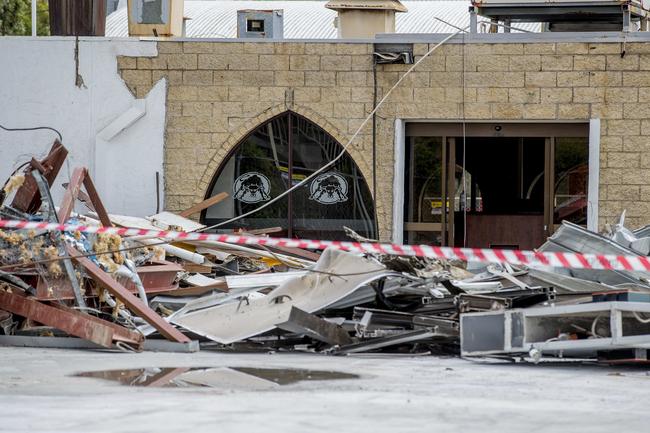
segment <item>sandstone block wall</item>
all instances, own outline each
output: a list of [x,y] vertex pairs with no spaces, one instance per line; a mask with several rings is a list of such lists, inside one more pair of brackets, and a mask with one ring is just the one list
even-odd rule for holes
[[[601,119],[600,224],[611,222],[625,208],[631,225],[650,224],[650,106],[646,102],[650,93],[650,43],[628,43],[621,58],[622,45],[618,43],[501,43],[497,44],[449,44],[437,50],[393,92],[379,112],[377,130],[378,159],[376,204],[382,240],[390,239],[392,219],[394,119],[498,120],[503,121],[576,120]],[[211,180],[223,160],[244,135],[266,120],[287,110],[293,110],[318,124],[344,145],[372,109],[373,87],[372,44],[328,42],[179,42],[158,42],[159,55],[154,58],[119,57],[118,68],[128,87],[139,97],[144,96],[156,81],[166,77],[168,81],[165,163],[166,203],[169,210],[183,209],[204,198]],[[349,150],[372,187],[371,128],[369,122]],[[380,65],[376,71],[380,99],[409,67],[404,65]],[[416,59],[435,45],[414,44]]]

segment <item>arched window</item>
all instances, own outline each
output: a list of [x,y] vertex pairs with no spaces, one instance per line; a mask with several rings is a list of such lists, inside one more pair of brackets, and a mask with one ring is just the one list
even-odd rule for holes
[[[273,199],[329,162],[342,151],[342,146],[324,130],[300,115],[292,112],[287,112],[264,123],[244,138],[222,165],[213,180],[210,197],[224,191],[230,194],[228,198],[203,212],[203,222],[208,225],[216,224],[250,211]],[[283,230],[278,235],[299,238],[330,239],[346,239],[342,226],[349,227],[363,236],[376,238],[374,203],[369,189],[359,169],[351,157],[346,154],[334,166],[288,196],[249,217],[237,221],[219,229],[259,229],[279,227]]]

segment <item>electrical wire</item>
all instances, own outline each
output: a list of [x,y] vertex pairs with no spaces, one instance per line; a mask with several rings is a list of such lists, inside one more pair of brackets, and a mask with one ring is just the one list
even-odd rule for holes
[[404,80],[415,69],[436,50],[450,40],[459,34],[466,31],[470,26],[466,26],[465,28],[458,31],[447,36],[426,53],[406,71],[392,87],[386,93],[379,102],[359,126],[355,132],[345,145],[339,154],[329,162],[293,186],[262,205],[250,211],[217,224],[194,230],[194,232],[201,232],[221,227],[227,225],[256,213],[285,197],[306,184],[317,176],[336,164],[336,162],[346,155],[347,151],[363,129],[393,92]]
[[[238,216],[214,225],[191,231],[192,232],[201,232],[226,225],[254,214],[276,202],[302,186],[332,166],[345,155],[347,151],[361,131],[372,118],[397,87],[403,82],[405,78],[436,50],[454,37],[461,33],[465,33],[469,25],[447,36],[440,42],[427,51],[421,58],[410,67],[386,93],[360,125],[338,155],[328,163],[323,166],[284,192],[257,208]],[[69,256],[56,257],[56,258],[33,261],[28,263],[24,263],[0,266],[0,270],[20,268],[37,264],[43,264],[68,259],[75,259],[75,257]],[[116,250],[99,253],[95,252],[78,255],[77,258],[82,257],[89,257],[107,254],[111,254],[144,248],[146,246],[139,246],[116,249]],[[24,131],[44,129],[51,130],[57,133],[62,141],[62,137],[59,131],[53,128],[48,127],[18,128],[9,129],[0,125],[1,128],[10,131]],[[174,242],[174,240],[167,240],[147,245],[147,247],[169,244]],[[369,272],[355,274],[348,275],[361,275]],[[310,270],[313,272],[326,272]],[[341,274],[333,274],[339,276],[344,276]]]
[[175,242],[174,240],[167,240],[151,244],[131,247],[127,247],[101,252],[82,253],[74,256],[67,255],[63,256],[59,256],[49,259],[35,260],[27,262],[7,265],[0,266],[0,270],[21,268],[30,267],[39,264],[46,264],[64,260],[80,258],[87,258],[97,256],[107,255],[141,249],[148,247],[167,244]]
[[597,326],[598,322],[601,317],[601,315],[597,315],[593,321],[590,329],[592,336],[596,337],[597,338],[602,338],[601,336],[597,334]]
[[0,124],[0,129],[2,129],[9,132],[21,132],[30,131],[45,130],[49,130],[54,132],[58,135],[59,141],[63,142],[62,134],[56,129],[52,127],[45,126],[41,126],[26,128],[8,128]]
[[[69,259],[73,260],[77,258],[87,258],[124,252],[172,243],[175,240],[167,240],[140,246],[127,247],[101,252],[84,253],[74,256],[67,255],[54,257],[49,259],[35,260],[27,262],[8,265],[0,266],[0,270],[10,269],[10,270],[34,266],[35,265],[51,263]],[[355,276],[375,273],[378,270],[343,274],[317,270],[301,268],[297,266],[288,263],[264,245],[259,246],[268,252],[279,262],[291,269],[299,270],[311,273],[317,273],[337,277]],[[221,266],[216,264],[216,267],[224,268]]]
[[645,319],[642,317],[641,317],[639,313],[635,311],[632,312],[636,320],[640,322],[641,323],[646,324],[650,323],[650,319]]

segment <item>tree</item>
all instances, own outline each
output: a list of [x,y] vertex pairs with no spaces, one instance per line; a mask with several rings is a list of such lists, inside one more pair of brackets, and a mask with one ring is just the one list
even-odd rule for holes
[[30,12],[29,5],[26,0],[0,0],[0,35],[24,35],[27,31],[24,18],[25,14],[29,15]]
[[[0,0],[0,35],[11,35],[16,36],[27,35],[31,35],[31,0]],[[46,36],[50,34],[49,27],[49,6],[47,0],[38,0],[37,5],[37,35],[42,36]]]

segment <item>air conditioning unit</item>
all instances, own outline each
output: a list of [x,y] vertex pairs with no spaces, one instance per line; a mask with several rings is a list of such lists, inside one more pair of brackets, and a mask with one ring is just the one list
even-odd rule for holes
[[475,0],[471,2],[476,6],[499,5],[497,4],[506,5],[508,4],[513,5],[539,5],[543,4],[551,6],[556,5],[575,5],[579,3],[590,4],[596,4],[607,5],[628,3],[637,5],[647,9],[650,8],[650,0],[588,0],[584,1],[576,0]]
[[556,31],[586,31],[631,30],[635,21],[642,30],[646,30],[650,16],[650,0],[483,0],[473,0],[472,5],[477,14],[488,18],[494,22],[502,21],[506,23],[525,22],[539,22],[546,23],[547,30]]
[[284,10],[239,10],[237,24],[237,38],[258,38],[279,39],[283,39],[283,26]]
[[128,0],[128,24],[130,36],[183,36],[183,24],[184,0]]

